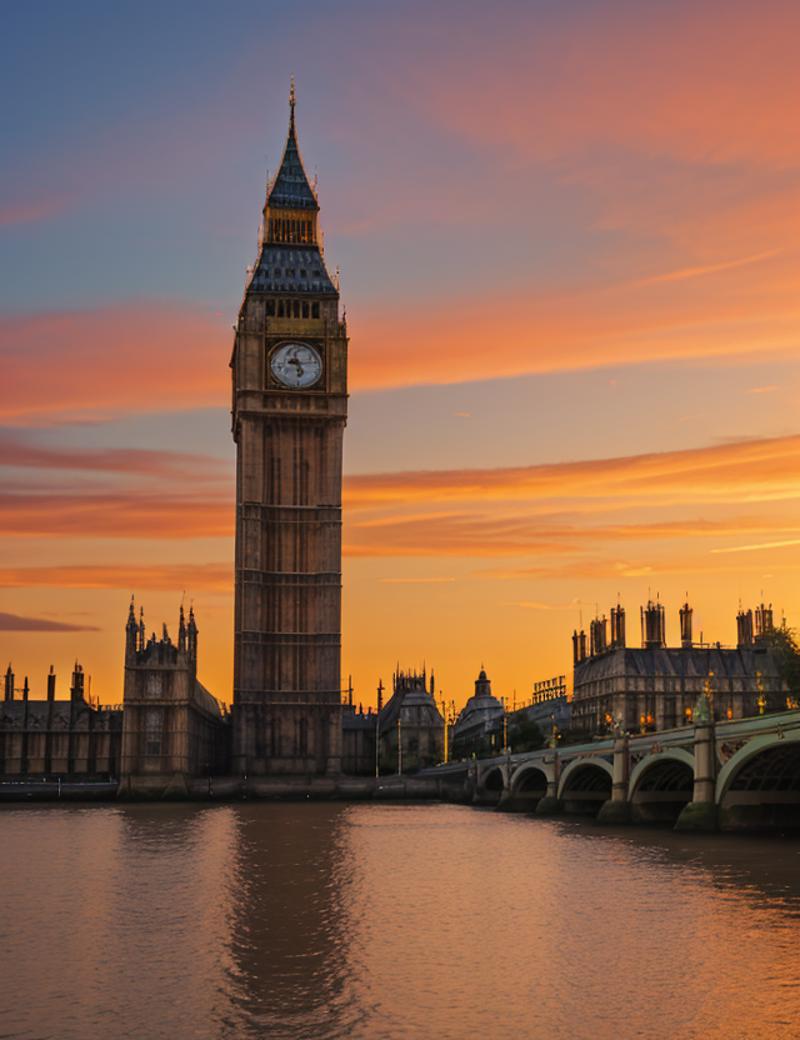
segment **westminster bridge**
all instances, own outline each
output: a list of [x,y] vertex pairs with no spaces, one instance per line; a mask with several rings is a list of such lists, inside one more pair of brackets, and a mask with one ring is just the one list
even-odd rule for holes
[[512,811],[534,811],[541,815],[564,813],[596,816],[600,822],[674,822],[679,829],[698,829],[800,826],[800,709],[739,720],[702,721],[692,726],[639,735],[622,734],[577,745],[550,746],[536,751],[504,754],[491,758],[444,764],[417,775],[437,779],[442,796]]

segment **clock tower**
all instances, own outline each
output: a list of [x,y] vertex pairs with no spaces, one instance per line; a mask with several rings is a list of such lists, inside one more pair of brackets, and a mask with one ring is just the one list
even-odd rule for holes
[[231,363],[233,384],[232,431],[236,446],[235,643],[233,708],[235,769],[247,775],[335,774],[341,771],[341,522],[342,444],[347,412],[347,332],[339,311],[339,289],[329,276],[320,245],[317,195],[306,174],[297,144],[294,90],[291,86],[289,129],[280,168],[267,187],[257,262],[250,272],[239,314]]

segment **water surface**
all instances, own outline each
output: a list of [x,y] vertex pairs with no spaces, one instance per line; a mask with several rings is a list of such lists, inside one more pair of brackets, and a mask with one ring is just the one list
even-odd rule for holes
[[627,1040],[633,1037],[761,1040],[800,1037],[800,842],[725,836],[701,837],[636,829],[609,831],[585,824],[541,820],[445,805],[240,804],[203,807],[185,805],[4,808],[0,813],[0,1036],[24,1040],[168,1040],[231,1038],[404,1038],[525,1037],[573,1040]]

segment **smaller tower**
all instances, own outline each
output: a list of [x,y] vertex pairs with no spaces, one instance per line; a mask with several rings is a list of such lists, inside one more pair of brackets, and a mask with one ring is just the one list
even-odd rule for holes
[[474,685],[474,695],[476,698],[481,697],[491,697],[491,682],[488,678],[486,672],[482,666]]
[[47,698],[48,702],[53,702],[55,699],[56,683],[56,677],[52,663],[47,678]]
[[608,649],[607,638],[607,620],[604,615],[602,618],[594,618],[590,623],[590,655],[593,656],[604,653]]
[[76,660],[72,676],[72,683],[70,693],[71,701],[84,700],[84,673],[82,665]]
[[641,608],[642,647],[646,649],[657,649],[664,648],[666,644],[665,635],[665,616],[663,604],[649,600],[646,607]]
[[10,662],[5,675],[4,701],[11,702],[14,700],[14,690],[15,676]]
[[774,630],[772,604],[766,606],[763,602],[755,609],[755,636],[756,640],[763,639]]
[[692,619],[693,611],[689,604],[688,599],[680,609],[679,614],[680,618],[681,646],[684,649],[691,649],[693,645],[692,626]]
[[749,609],[745,612],[740,608],[736,618],[737,626],[737,647],[741,649],[752,647],[754,640],[753,610]]
[[377,710],[379,714],[383,707],[383,694],[385,688],[380,678],[377,689]]

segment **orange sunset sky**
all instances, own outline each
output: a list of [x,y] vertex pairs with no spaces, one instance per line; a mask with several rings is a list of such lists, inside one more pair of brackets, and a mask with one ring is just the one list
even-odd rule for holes
[[524,700],[534,681],[571,670],[571,629],[619,599],[629,611],[629,640],[638,638],[638,607],[656,592],[667,607],[668,640],[677,641],[677,609],[687,591],[695,610],[696,638],[734,642],[736,609],[764,597],[800,626],[800,246],[800,5],[786,2],[538,2],[417,4],[196,4],[42,5],[15,12],[3,43],[4,153],[0,195],[0,655],[43,696],[47,667],[55,664],[63,697],[76,656],[92,676],[92,693],[110,705],[121,701],[123,628],[131,592],[144,606],[148,629],[176,623],[182,594],[195,605],[200,631],[200,678],[219,698],[231,699],[233,450],[229,427],[229,355],[247,265],[253,262],[267,170],[277,168],[286,134],[288,77],[297,77],[299,138],[308,172],[317,171],[328,266],[340,266],[351,341],[350,418],[345,441],[343,678],[352,672],[357,699],[368,705],[395,666],[433,665],[446,698],[463,703],[483,662],[498,694]]

